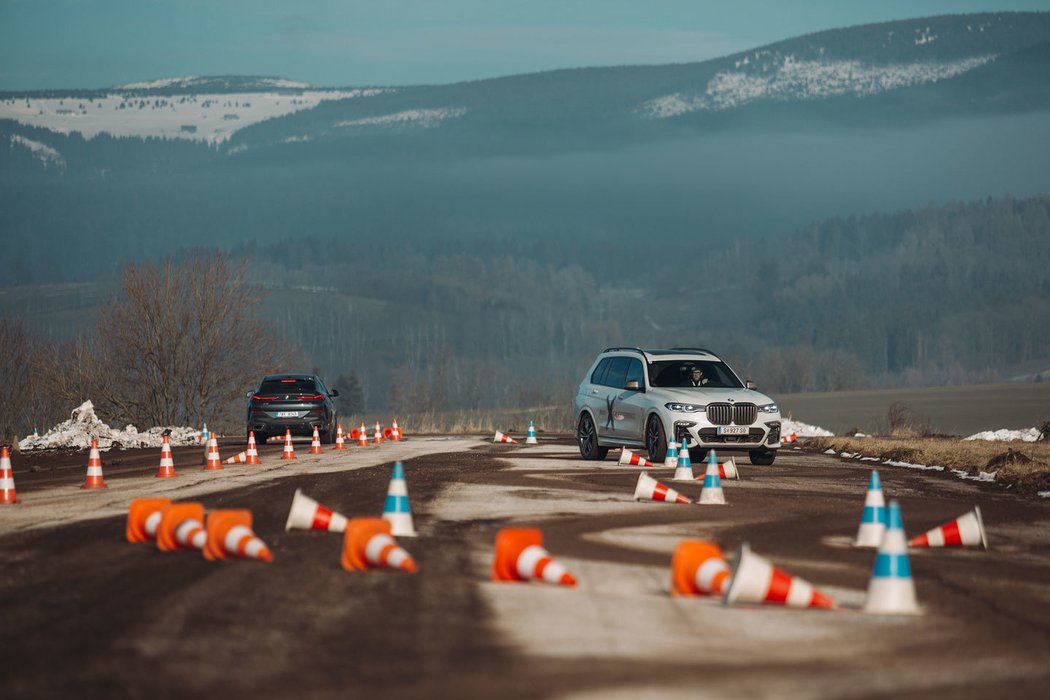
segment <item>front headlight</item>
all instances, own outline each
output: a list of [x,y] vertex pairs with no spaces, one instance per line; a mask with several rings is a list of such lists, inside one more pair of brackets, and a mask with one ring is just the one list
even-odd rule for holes
[[705,411],[706,407],[705,405],[701,405],[685,403],[670,402],[665,404],[665,408],[675,412],[684,412],[689,413]]
[[772,414],[779,413],[779,409],[778,404],[773,403],[763,405],[756,407],[759,412]]

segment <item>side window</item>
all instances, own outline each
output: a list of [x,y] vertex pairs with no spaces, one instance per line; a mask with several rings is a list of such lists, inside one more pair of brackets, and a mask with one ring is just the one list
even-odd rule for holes
[[631,358],[621,356],[612,358],[608,370],[602,383],[606,386],[622,390],[626,382],[627,369]]
[[590,380],[592,384],[601,385],[607,369],[612,358],[603,358],[592,374]]
[[626,376],[625,384],[633,380],[637,381],[641,389],[645,388],[642,364],[640,360],[636,358],[630,358]]

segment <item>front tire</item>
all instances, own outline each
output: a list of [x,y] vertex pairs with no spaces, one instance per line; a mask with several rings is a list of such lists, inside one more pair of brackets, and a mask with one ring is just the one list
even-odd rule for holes
[[648,452],[648,460],[656,464],[662,464],[666,458],[667,448],[667,441],[661,421],[657,415],[651,415],[647,423],[646,430],[646,444]]
[[761,466],[769,466],[773,464],[777,453],[773,450],[749,450],[749,458],[752,465]]
[[595,426],[591,417],[588,413],[583,413],[578,421],[577,432],[577,438],[581,455],[584,460],[596,461],[600,461],[606,458],[609,448],[599,446]]

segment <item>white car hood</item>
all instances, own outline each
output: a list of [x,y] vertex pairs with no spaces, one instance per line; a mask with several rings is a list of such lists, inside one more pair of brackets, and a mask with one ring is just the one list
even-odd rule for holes
[[666,397],[667,401],[673,402],[699,404],[706,404],[714,402],[728,402],[737,403],[750,402],[759,406],[775,402],[767,396],[755,390],[694,387],[690,388],[666,388],[658,387],[648,390],[652,395],[658,397]]

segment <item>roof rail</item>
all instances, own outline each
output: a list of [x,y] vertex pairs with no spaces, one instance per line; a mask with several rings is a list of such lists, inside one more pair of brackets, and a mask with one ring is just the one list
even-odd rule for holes
[[624,351],[634,351],[639,353],[645,356],[645,351],[639,348],[635,347],[609,347],[601,352]]
[[715,353],[705,348],[685,347],[674,347],[669,350],[682,351],[695,351],[700,352],[711,355],[715,355]]

